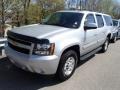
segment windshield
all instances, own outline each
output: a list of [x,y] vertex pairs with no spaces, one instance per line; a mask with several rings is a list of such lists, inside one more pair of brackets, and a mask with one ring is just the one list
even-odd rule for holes
[[80,25],[83,15],[82,13],[78,13],[66,12],[57,12],[49,16],[44,20],[43,24],[50,25],[60,26],[70,28],[78,28]]
[[114,20],[113,21],[113,26],[118,26],[118,21]]

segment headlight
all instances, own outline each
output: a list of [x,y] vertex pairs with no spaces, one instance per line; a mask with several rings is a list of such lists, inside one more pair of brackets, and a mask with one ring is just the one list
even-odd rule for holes
[[33,50],[33,54],[38,55],[47,55],[45,56],[49,55],[53,55],[55,46],[55,44],[53,43],[49,44],[36,44]]

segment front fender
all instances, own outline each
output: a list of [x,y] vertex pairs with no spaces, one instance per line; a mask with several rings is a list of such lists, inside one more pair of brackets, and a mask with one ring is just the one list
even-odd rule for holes
[[63,40],[56,43],[58,44],[54,45],[56,46],[55,50],[56,48],[55,53],[58,54],[56,55],[60,57],[64,51],[65,50],[70,47],[71,47],[75,45],[79,45],[80,47],[80,41],[77,39],[65,39],[67,40]]

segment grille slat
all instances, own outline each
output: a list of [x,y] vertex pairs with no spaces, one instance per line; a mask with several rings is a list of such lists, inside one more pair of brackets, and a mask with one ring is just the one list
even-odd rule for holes
[[24,41],[11,36],[8,36],[8,39],[12,40],[25,45],[31,46],[31,42]]
[[15,46],[8,42],[8,46],[16,51],[26,54],[29,54],[30,51],[27,49],[25,49]]
[[8,42],[15,46],[20,47],[25,49],[29,49],[30,51],[31,47],[32,46],[28,46],[21,43],[19,43],[10,39],[8,39]]

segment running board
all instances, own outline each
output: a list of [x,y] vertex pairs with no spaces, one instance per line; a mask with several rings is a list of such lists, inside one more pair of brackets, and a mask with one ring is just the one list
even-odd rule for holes
[[100,47],[96,49],[80,57],[80,60],[84,60],[91,56],[95,54],[103,48],[101,47]]

